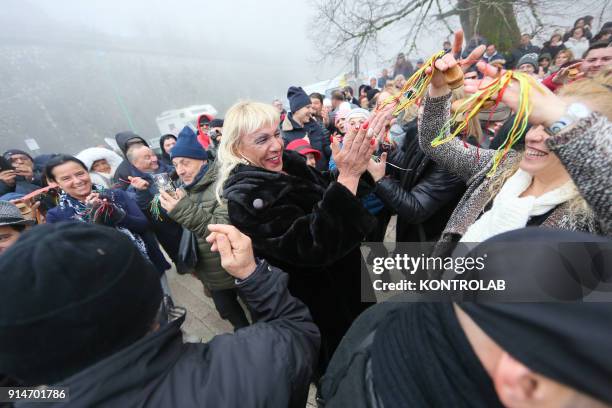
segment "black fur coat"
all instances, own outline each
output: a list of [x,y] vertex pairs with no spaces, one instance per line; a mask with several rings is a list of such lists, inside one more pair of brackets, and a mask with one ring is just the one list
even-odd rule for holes
[[363,206],[358,198],[372,191],[374,184],[369,174],[362,176],[357,196],[335,181],[336,173],[320,172],[306,165],[304,158],[291,150],[283,153],[283,171],[288,174],[269,171],[259,167],[239,165],[225,184],[223,196],[228,200],[229,215],[231,223],[251,238],[257,256],[286,271],[290,276],[289,288],[292,294],[302,300],[309,308],[322,336],[319,371],[321,375],[339,342],[355,318],[371,303],[361,303],[361,278],[367,279],[367,275],[362,276],[359,246],[366,235],[375,225],[376,220]]

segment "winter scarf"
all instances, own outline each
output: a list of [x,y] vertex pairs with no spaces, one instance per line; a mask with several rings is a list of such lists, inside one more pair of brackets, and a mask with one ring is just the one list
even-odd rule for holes
[[399,407],[424,408],[434,407],[475,408],[503,407],[495,392],[493,383],[475,354],[458,321],[451,303],[423,303],[411,304],[389,317],[377,330],[371,350],[372,367],[374,387],[378,396],[386,407]]
[[[59,197],[59,202],[58,206],[63,210],[69,208],[73,210],[75,214],[72,219],[82,222],[90,222],[90,213],[91,209],[85,204],[67,194],[66,192],[62,191]],[[138,249],[146,259],[149,259],[147,252],[146,246],[142,238],[138,235],[132,232],[126,228],[115,225],[114,228],[127,236],[130,240]],[[104,194],[110,195],[112,201],[114,197],[112,191],[106,190],[100,186],[93,186],[92,191],[104,192]],[[113,202],[115,206],[120,207],[118,203]]]
[[574,184],[571,180],[561,186],[538,197],[530,196],[520,198],[520,194],[528,188],[532,180],[532,176],[519,168],[516,173],[506,181],[497,195],[494,199],[491,209],[483,214],[480,218],[469,227],[461,239],[462,242],[481,242],[500,233],[525,227],[531,217],[545,214],[559,205],[577,196],[578,192]]

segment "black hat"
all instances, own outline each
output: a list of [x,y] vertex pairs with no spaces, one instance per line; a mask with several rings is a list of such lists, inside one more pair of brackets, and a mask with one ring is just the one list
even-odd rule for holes
[[[466,302],[458,304],[487,335],[491,337],[503,350],[535,372],[603,401],[612,402],[612,388],[609,383],[612,376],[612,303],[604,301],[528,303],[481,302],[479,297],[479,302]],[[532,227],[501,234],[482,243],[472,252],[472,256],[488,253],[486,276],[494,279],[505,276],[507,280],[518,274],[537,274],[540,281],[544,281],[551,286],[568,278],[577,283],[598,279],[609,284],[612,258],[611,241],[606,238],[573,231],[566,231]],[[504,251],[500,243],[515,242],[533,248],[516,256],[516,249]],[[563,242],[562,251],[553,249]],[[534,246],[538,241],[546,245]]]
[[212,128],[219,127],[223,127],[224,123],[224,120],[222,119],[214,118],[210,123],[210,127]]
[[311,104],[310,98],[301,87],[290,86],[288,90],[287,95],[290,104],[290,108],[291,112],[295,113],[300,109],[306,106]]
[[11,156],[18,154],[24,155],[28,157],[33,161],[33,160],[32,156],[28,153],[22,150],[18,149],[9,149],[11,150],[7,150],[3,155],[7,160],[10,160]]
[[0,373],[19,380],[25,385],[51,384],[63,380],[142,338],[151,328],[162,299],[162,292],[158,274],[152,264],[142,256],[137,248],[126,235],[112,228],[83,223],[60,223],[37,226],[22,234],[19,240],[0,257]]

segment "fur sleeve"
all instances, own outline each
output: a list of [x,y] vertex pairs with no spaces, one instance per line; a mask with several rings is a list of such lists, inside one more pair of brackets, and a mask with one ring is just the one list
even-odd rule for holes
[[279,260],[285,264],[299,266],[321,266],[330,264],[342,258],[359,245],[365,236],[374,226],[376,221],[363,206],[356,196],[342,185],[332,181],[324,192],[321,200],[315,204],[309,212],[305,211],[295,202],[295,198],[277,201],[274,205],[258,211],[252,210],[250,198],[238,200],[228,200],[230,222],[244,233],[250,236],[258,256],[274,260]]

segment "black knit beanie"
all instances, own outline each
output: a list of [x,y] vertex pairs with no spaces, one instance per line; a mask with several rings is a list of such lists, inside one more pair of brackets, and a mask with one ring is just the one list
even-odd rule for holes
[[290,105],[290,109],[292,113],[296,112],[300,109],[306,106],[311,104],[310,98],[301,87],[290,86],[288,90],[287,95]]
[[134,244],[123,233],[108,227],[75,222],[42,225],[25,232],[16,243],[0,257],[0,373],[19,380],[25,385],[53,384],[65,379],[140,339],[150,330],[162,299],[159,277],[152,264],[143,258]]

